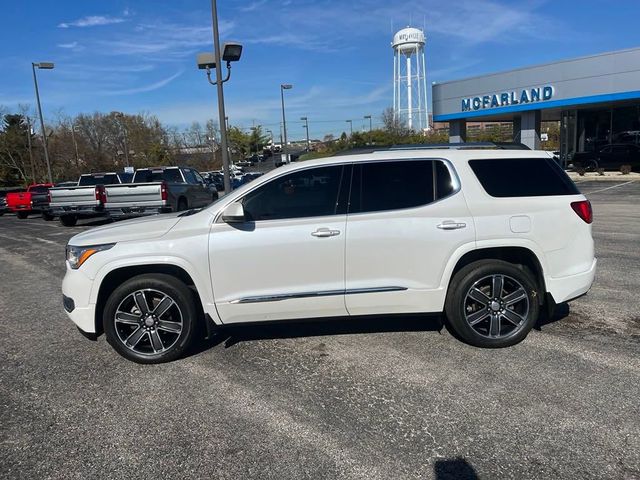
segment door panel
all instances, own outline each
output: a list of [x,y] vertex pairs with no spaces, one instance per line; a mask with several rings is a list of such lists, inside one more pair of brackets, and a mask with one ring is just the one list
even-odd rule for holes
[[[475,241],[474,225],[461,192],[433,204],[413,209],[349,215],[347,225],[346,266],[346,306],[350,315],[379,313],[430,312],[442,311],[445,292],[439,289],[444,268],[452,254],[462,245]],[[361,294],[348,294],[353,290],[363,288],[380,288],[385,287],[401,287],[405,289],[385,292]],[[442,228],[446,221],[466,226],[453,229]]]
[[[346,264],[346,290],[345,303],[350,315],[364,314],[441,311],[444,303],[444,289],[440,289],[442,275],[447,262],[455,250],[463,244],[475,241],[474,225],[453,170],[440,161],[421,160],[379,162],[354,167],[349,213],[347,219]],[[369,293],[358,293],[364,290],[380,290]]]
[[344,261],[346,214],[346,195],[342,194],[348,184],[343,165],[310,168],[296,171],[269,180],[246,194],[240,201],[243,205],[246,221],[238,224],[214,223],[210,237],[210,257],[212,281],[218,312],[223,322],[228,323],[343,315],[347,314],[344,302]]

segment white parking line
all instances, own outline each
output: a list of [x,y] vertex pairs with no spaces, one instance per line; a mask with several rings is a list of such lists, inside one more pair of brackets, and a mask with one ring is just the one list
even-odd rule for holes
[[601,192],[608,190],[626,185],[635,182],[635,180],[631,180],[631,181],[624,182],[624,183],[612,186],[586,193],[588,195]]
[[41,238],[37,237],[33,237],[34,239],[43,243],[50,244],[58,246],[60,246],[61,245],[57,242]]

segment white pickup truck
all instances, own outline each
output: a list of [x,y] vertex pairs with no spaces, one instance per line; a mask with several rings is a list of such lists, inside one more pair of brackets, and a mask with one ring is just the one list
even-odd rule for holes
[[105,186],[104,210],[113,217],[137,214],[174,212],[203,207],[209,204],[219,197],[214,185],[208,185],[197,171],[188,167],[154,167],[136,170],[131,183]]
[[51,216],[58,217],[64,226],[74,226],[79,218],[90,218],[107,215],[104,208],[105,192],[106,186],[123,184],[131,181],[131,174],[123,173],[110,172],[106,173],[94,173],[81,175],[76,186],[51,188],[49,192],[50,196],[49,212]]

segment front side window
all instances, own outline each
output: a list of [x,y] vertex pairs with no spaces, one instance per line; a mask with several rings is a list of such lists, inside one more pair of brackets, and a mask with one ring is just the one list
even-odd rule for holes
[[385,161],[356,164],[354,166],[349,213],[360,213],[412,208],[428,204],[434,201],[433,160],[410,160],[408,161]]
[[242,201],[246,216],[249,221],[254,221],[326,216],[344,213],[345,205],[341,205],[338,201],[344,169],[342,165],[307,169],[291,173],[272,180],[246,195]]

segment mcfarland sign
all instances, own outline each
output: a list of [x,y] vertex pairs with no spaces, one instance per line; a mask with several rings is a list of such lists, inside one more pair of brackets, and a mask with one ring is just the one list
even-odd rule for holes
[[554,97],[554,86],[547,85],[543,87],[537,87],[524,89],[517,91],[504,92],[473,97],[466,98],[462,99],[462,112],[473,111],[525,104],[547,101]]

